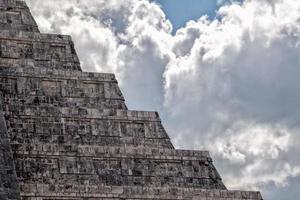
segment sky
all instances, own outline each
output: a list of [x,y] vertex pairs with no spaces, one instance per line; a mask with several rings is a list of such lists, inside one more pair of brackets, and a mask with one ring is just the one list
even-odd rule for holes
[[[173,29],[172,33],[175,34],[176,31],[181,28],[185,26],[188,21],[192,20],[196,20],[202,16],[206,15],[211,19],[213,19],[216,15],[216,13],[220,6],[230,3],[230,0],[183,0],[153,0],[150,2],[155,2],[159,4],[161,8],[165,13],[166,17],[172,24]],[[241,2],[241,0],[236,0],[236,2]]]
[[167,18],[171,21],[173,28],[173,33],[180,28],[185,26],[186,23],[190,20],[196,20],[200,17],[204,15],[208,15],[212,19],[215,15],[218,4],[218,0],[183,0],[156,0],[157,3],[160,4],[162,9],[165,13]]
[[265,200],[296,200],[300,195],[300,106],[300,0],[246,0],[239,2],[231,1],[161,0],[154,1],[146,0],[99,0],[89,1],[67,0],[26,0],[42,32],[68,34],[72,36],[84,71],[115,73],[130,109],[139,110],[158,110],[163,120],[163,124],[177,148],[209,150],[215,164],[225,183],[229,189],[261,190]]

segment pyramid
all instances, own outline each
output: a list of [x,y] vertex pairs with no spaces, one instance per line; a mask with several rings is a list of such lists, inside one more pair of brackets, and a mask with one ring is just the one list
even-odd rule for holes
[[37,25],[24,1],[6,0],[0,0],[0,146],[0,200],[94,200],[157,199],[179,199],[190,200],[194,199],[213,200],[262,200],[260,192],[234,191],[227,190],[207,151],[178,150],[174,148],[162,124],[157,112],[135,111],[128,110],[114,74],[83,72],[72,41],[70,36],[40,33]]

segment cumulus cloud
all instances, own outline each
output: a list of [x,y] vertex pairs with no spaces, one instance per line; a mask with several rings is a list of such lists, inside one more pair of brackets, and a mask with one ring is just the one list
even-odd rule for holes
[[[142,0],[109,1],[101,0],[95,1],[57,0],[47,1],[27,0],[42,31],[47,32],[71,34],[75,42],[83,69],[87,71],[110,72],[116,73],[130,108],[138,109],[156,109],[163,113],[164,122],[176,146],[182,148],[209,149],[225,181],[229,187],[237,189],[248,188],[265,189],[267,195],[274,199],[270,192],[276,188],[289,188],[290,180],[298,180],[300,175],[299,139],[300,99],[300,58],[300,2],[296,0],[258,0],[232,1],[219,1],[220,8],[215,19],[211,20],[204,16],[194,21],[190,21],[172,36],[172,26],[159,6],[153,2]],[[294,187],[290,187],[294,192]]]
[[[165,104],[171,116],[167,126],[173,131],[185,130],[173,136],[178,145],[191,145],[196,148],[200,146],[208,147],[216,157],[221,169],[228,169],[223,172],[226,182],[233,186],[242,185],[249,188],[270,183],[284,185],[288,177],[300,175],[296,172],[300,165],[297,155],[300,150],[291,144],[290,140],[298,140],[299,109],[297,105],[300,101],[299,94],[299,17],[299,3],[295,1],[263,1],[249,0],[242,3],[227,4],[219,9],[217,18],[211,21],[204,17],[196,21],[189,22],[185,28],[180,29],[174,37],[174,46],[176,58],[169,63],[164,74],[166,79],[165,94]],[[231,174],[229,169],[239,169],[237,173]],[[172,126],[172,120],[176,120],[176,126]],[[289,155],[295,156],[290,160]]]

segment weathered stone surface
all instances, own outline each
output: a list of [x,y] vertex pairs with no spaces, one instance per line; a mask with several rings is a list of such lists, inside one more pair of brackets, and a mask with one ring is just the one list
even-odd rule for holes
[[[169,187],[150,187],[132,186],[128,187],[124,186],[100,186],[88,188],[80,187],[79,185],[77,192],[70,195],[65,193],[47,193],[52,195],[52,199],[62,200],[63,199],[82,200],[89,199],[87,200],[97,199],[106,200],[110,200],[114,199],[121,200],[128,199],[126,200],[141,199],[148,199],[181,200],[257,200],[262,198],[259,192],[232,191],[222,190],[218,190],[214,189],[210,190],[191,188]],[[28,193],[23,196],[28,197],[25,199],[36,200],[41,200],[44,198],[35,197],[34,195],[39,196],[39,192],[44,193],[44,190],[47,190],[47,186],[40,185],[36,192],[30,194]]]
[[0,0],[0,24],[1,30],[13,30],[24,31],[35,32],[39,32],[37,25],[32,16],[27,6],[24,1],[6,0]]
[[[72,156],[64,153],[44,155],[39,154],[39,152],[31,153],[30,158],[26,155],[20,156],[17,160],[17,172],[20,173],[19,179],[26,180],[21,183],[23,187],[36,188],[40,185],[43,185],[43,192],[50,193],[76,193],[80,190],[84,191],[90,188],[94,188],[100,185],[113,186],[133,186],[156,187],[169,187],[198,188],[209,189],[213,188],[220,189],[225,189],[220,180],[219,176],[213,166],[210,157],[198,157],[194,156],[182,158],[182,156],[171,156],[167,154],[160,156],[155,154],[155,151],[150,151],[148,155],[136,154],[132,152],[127,153],[128,148],[122,148],[102,147],[97,154],[90,154],[90,145],[86,149],[82,149],[81,154]],[[171,155],[178,154],[181,152],[173,150]]]
[[[11,149],[8,133],[6,128],[6,124],[3,113],[4,112],[0,111],[0,200],[6,200],[4,199],[12,200],[16,200],[20,199],[20,193],[15,168],[15,164],[13,158],[13,153]],[[2,104],[1,101],[1,92],[0,94],[0,108]]]
[[175,150],[156,112],[132,111],[127,109],[124,98],[113,74],[93,73],[82,72],[79,61],[70,36],[47,34],[41,34],[25,3],[20,1],[10,0],[0,0],[0,88],[1,94],[0,137],[0,199],[48,200],[59,199],[79,200],[112,199],[183,199],[190,200],[194,199],[213,200],[262,200],[259,192],[228,191],[222,182],[221,178],[214,166],[208,151]]
[[79,60],[75,51],[73,42],[69,36],[61,35],[56,35],[44,34],[28,32],[21,32],[16,29],[10,30],[0,30],[0,56],[1,60],[0,65],[2,67],[11,67],[15,66],[19,68],[21,67],[26,68],[35,66],[36,67],[44,67],[50,69],[62,69],[77,70],[81,71]]
[[[55,70],[44,70],[44,68],[38,68],[34,67],[29,69],[27,67],[24,73],[24,69],[18,71],[15,67],[10,67],[8,68],[2,68],[0,76],[0,90],[5,91],[4,96],[4,101],[9,102],[10,106],[15,107],[15,106],[30,107],[36,107],[37,111],[42,106],[52,109],[55,107],[62,111],[59,107],[72,108],[79,110],[82,107],[98,109],[122,109],[126,110],[126,107],[123,96],[118,86],[114,75],[110,74],[106,74],[101,76],[96,74],[69,71]],[[20,109],[19,112],[23,112]]]

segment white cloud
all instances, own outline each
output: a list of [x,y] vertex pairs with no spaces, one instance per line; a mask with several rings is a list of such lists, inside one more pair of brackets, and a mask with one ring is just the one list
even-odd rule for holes
[[204,148],[210,150],[227,184],[235,188],[265,188],[272,185],[283,187],[288,187],[289,178],[299,176],[300,159],[298,155],[300,151],[297,142],[300,138],[300,108],[300,67],[300,0],[245,0],[244,3],[232,1],[221,6],[216,19],[210,20],[205,16],[196,21],[190,21],[172,37],[172,26],[159,6],[146,0],[127,0],[123,1],[111,0],[86,1],[66,0],[39,1],[27,0],[43,32],[47,32],[71,34],[85,70],[116,73],[130,107],[137,109],[159,109],[163,114],[165,124],[175,144],[179,147],[200,149]]
[[288,176],[299,176],[298,170],[300,165],[292,166],[283,159],[287,153],[292,153],[288,151],[292,144],[291,141],[293,132],[292,134],[284,127],[275,127],[257,124],[249,122],[246,124],[242,123],[237,123],[232,127],[216,138],[209,144],[209,148],[214,152],[214,155],[228,164],[227,168],[235,169],[239,168],[240,169],[238,173],[234,170],[228,170],[224,177],[226,181],[234,188],[238,189],[242,184],[244,188],[257,189],[261,186],[273,183],[279,186],[285,186],[287,183]]
[[217,153],[222,155],[226,159],[239,161],[245,164],[247,156],[258,156],[267,159],[277,159],[280,152],[287,152],[290,144],[290,137],[291,133],[287,132],[284,128],[278,127],[267,127],[261,125],[257,126],[254,124],[248,123],[246,124],[235,124],[236,127],[232,127],[225,132],[224,131],[223,135],[215,139],[215,143],[210,144],[212,145],[211,149],[216,148]]
[[[300,2],[294,1],[265,1],[249,0],[241,4],[237,3],[229,4],[220,8],[217,19],[212,21],[202,18],[195,22],[190,22],[175,35],[174,48],[183,50],[175,52],[177,57],[169,63],[165,72],[166,81],[165,92],[165,105],[171,115],[168,122],[168,127],[174,133],[175,143],[181,146],[206,147],[218,158],[217,162],[227,183],[234,187],[242,185],[248,188],[274,183],[284,185],[289,176],[297,176],[299,173],[292,173],[287,170],[287,164],[292,170],[300,165],[299,159],[293,160],[299,152],[288,141],[299,139],[299,134],[293,130],[299,123],[299,110],[297,105],[300,101],[299,62],[299,16]],[[176,125],[172,124],[172,120],[176,121]],[[292,159],[287,155],[295,155]],[[261,173],[257,174],[260,169]]]

